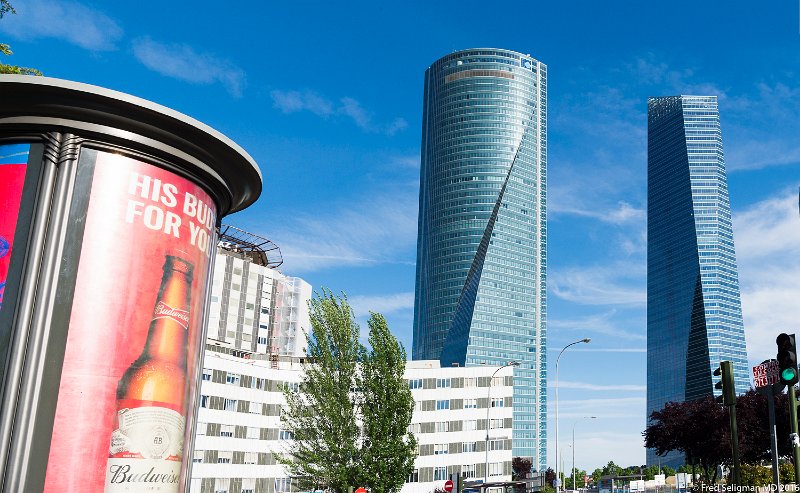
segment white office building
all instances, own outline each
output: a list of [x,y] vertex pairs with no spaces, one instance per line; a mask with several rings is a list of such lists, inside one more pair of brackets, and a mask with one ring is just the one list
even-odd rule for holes
[[459,475],[466,481],[486,479],[491,482],[511,480],[513,375],[511,367],[500,368],[493,366],[455,367],[440,367],[438,360],[416,360],[407,362],[404,378],[408,381],[415,403],[411,427],[419,445],[419,454],[415,462],[415,469],[401,493],[430,493],[436,488],[442,488],[445,481],[454,475]]
[[[305,355],[307,331],[311,330],[307,303],[312,298],[312,287],[301,278],[286,276],[273,267],[281,263],[273,260],[280,254],[268,255],[257,249],[248,249],[246,244],[223,241],[217,251],[213,272],[212,289],[209,310],[208,343],[227,348],[231,353],[239,356],[261,354],[301,357]],[[224,231],[236,233],[236,239],[245,236],[252,241],[269,241],[227,226]]]
[[[297,491],[282,466],[276,463],[274,455],[292,446],[291,435],[280,427],[280,413],[284,400],[281,390],[284,383],[295,387],[302,379],[303,358],[248,354],[246,358],[232,354],[221,346],[209,345],[206,349],[198,421],[191,473],[191,493],[273,493]],[[512,367],[501,368],[489,366],[439,368],[439,361],[409,361],[405,375],[415,401],[411,429],[420,443],[415,467],[401,493],[431,493],[455,473],[467,480],[484,479],[488,464],[488,481],[506,481],[511,479],[512,402],[513,390]]]

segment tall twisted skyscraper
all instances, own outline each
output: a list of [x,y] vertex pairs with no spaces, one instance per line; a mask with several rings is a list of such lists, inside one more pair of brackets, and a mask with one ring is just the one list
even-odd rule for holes
[[[749,376],[729,199],[717,100],[715,96],[674,96],[650,98],[648,104],[648,253],[647,316],[647,415],[663,408],[667,402],[689,400],[721,393],[714,389],[712,374],[722,360],[732,360],[737,394],[749,389]],[[674,454],[660,458],[662,464],[683,464],[682,455]],[[653,450],[647,450],[647,464],[659,464],[659,459]]]
[[535,469],[546,465],[546,169],[547,87],[546,66],[528,55],[501,49],[472,49],[451,53],[431,65],[425,74],[417,268],[413,352],[413,359],[440,359],[443,365],[504,365],[511,361],[520,362],[514,373],[513,455],[532,458]]

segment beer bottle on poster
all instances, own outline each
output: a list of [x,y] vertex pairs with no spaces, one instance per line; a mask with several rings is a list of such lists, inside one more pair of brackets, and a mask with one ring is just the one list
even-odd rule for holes
[[185,423],[185,394],[187,365],[186,358],[190,317],[191,289],[194,266],[183,258],[167,254],[163,268],[163,275],[145,345],[141,354],[124,373],[117,387],[117,411],[115,427],[111,437],[105,484],[105,493],[145,491],[171,493],[179,491]]

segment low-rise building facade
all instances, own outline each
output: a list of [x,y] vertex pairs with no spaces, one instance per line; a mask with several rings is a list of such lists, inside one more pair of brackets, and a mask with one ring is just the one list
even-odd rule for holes
[[[191,475],[191,493],[273,493],[298,491],[282,465],[276,463],[275,454],[286,451],[292,444],[291,433],[281,428],[280,413],[285,401],[281,390],[285,384],[296,389],[303,377],[303,358],[281,356],[278,360],[268,355],[254,354],[243,357],[229,348],[209,343],[206,351]],[[513,375],[511,367],[500,368],[489,366],[440,368],[438,361],[409,361],[404,375],[416,402],[410,428],[418,440],[418,454],[414,470],[400,493],[429,493],[444,486],[446,480],[457,474],[466,480],[487,479],[491,481],[511,480],[511,460]]]

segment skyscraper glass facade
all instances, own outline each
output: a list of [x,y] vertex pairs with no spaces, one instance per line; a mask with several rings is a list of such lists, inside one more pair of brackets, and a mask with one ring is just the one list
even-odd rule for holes
[[500,49],[471,49],[452,53],[431,64],[425,75],[416,292],[413,350],[413,359],[439,359],[443,365],[503,365],[513,360],[520,363],[514,372],[513,454],[533,459],[534,469],[546,466],[546,211],[547,67],[528,55]]
[[[737,393],[745,392],[749,387],[749,376],[729,199],[717,100],[716,96],[673,96],[650,98],[648,106],[648,192],[647,415],[663,408],[667,402],[689,400],[720,393],[714,386],[712,374],[722,360],[732,360]],[[677,453],[659,459],[653,450],[647,450],[647,464],[683,464],[683,457]]]

